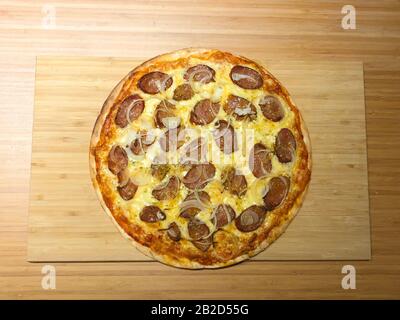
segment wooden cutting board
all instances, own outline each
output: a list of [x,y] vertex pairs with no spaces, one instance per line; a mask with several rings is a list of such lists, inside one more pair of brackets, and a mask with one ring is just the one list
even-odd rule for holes
[[[91,132],[98,113],[109,93],[119,80],[143,60],[93,57],[38,57],[37,62],[32,157],[30,211],[29,220],[28,261],[138,261],[149,260],[123,238],[103,211],[96,197],[90,181],[88,163],[88,151]],[[361,62],[310,61],[261,61],[265,66],[284,83],[299,107],[309,128],[313,152],[313,168],[311,185],[303,207],[284,235],[265,251],[252,259],[259,260],[370,260],[370,237],[363,74],[363,67]]]

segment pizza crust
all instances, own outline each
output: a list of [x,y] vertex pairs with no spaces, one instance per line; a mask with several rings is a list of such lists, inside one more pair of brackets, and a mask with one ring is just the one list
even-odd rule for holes
[[122,235],[132,243],[138,250],[144,254],[165,264],[177,267],[191,269],[214,268],[219,268],[224,267],[244,261],[266,249],[272,243],[284,232],[299,210],[307,193],[311,170],[312,163],[311,156],[311,145],[308,131],[302,118],[291,98],[282,85],[266,70],[262,66],[255,62],[242,57],[237,57],[253,67],[264,72],[278,83],[282,92],[290,102],[291,105],[296,111],[300,133],[302,134],[307,153],[307,169],[309,174],[301,193],[297,198],[295,202],[287,213],[285,219],[281,220],[279,224],[268,230],[268,235],[254,250],[250,250],[246,253],[229,260],[217,263],[209,264],[203,264],[184,257],[177,259],[173,259],[166,254],[160,254],[151,250],[151,249],[135,240],[113,214],[104,198],[100,187],[97,178],[98,163],[96,161],[96,147],[101,139],[101,134],[111,110],[119,101],[134,75],[139,70],[145,70],[145,74],[148,67],[166,61],[178,59],[190,55],[198,55],[209,54],[217,50],[198,48],[187,48],[158,56],[145,62],[134,69],[118,83],[105,102],[96,121],[90,142],[89,162],[91,177],[96,193],[104,210],[116,226]]

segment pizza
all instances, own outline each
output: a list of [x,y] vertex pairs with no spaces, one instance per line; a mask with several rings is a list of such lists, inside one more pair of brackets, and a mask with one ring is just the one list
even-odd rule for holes
[[260,64],[246,58],[215,49],[183,49],[155,57],[132,70],[113,90],[105,102],[95,124],[90,143],[90,169],[93,184],[102,206],[124,236],[143,253],[163,263],[178,267],[195,269],[224,267],[248,259],[265,249],[282,234],[301,206],[309,184],[311,173],[311,153],[309,135],[301,115],[287,91],[277,79]]

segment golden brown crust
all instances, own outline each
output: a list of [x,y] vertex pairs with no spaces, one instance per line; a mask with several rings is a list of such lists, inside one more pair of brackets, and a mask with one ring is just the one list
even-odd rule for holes
[[[184,49],[156,57],[135,68],[116,86],[104,104],[94,127],[90,143],[90,154],[89,159],[92,182],[102,206],[123,235],[132,242],[135,247],[145,254],[169,265],[194,269],[223,267],[237,263],[257,254],[266,248],[281,235],[300,208],[307,190],[311,173],[311,149],[308,131],[300,114],[286,90],[274,76],[257,63],[246,58],[235,56],[229,53],[210,49]],[[113,120],[118,105],[129,94],[129,89],[140,77],[149,72],[156,71],[165,71],[175,68],[187,67],[187,60],[189,56],[203,60],[221,63],[240,64],[253,68],[259,72],[264,80],[263,90],[275,94],[283,99],[287,104],[295,117],[293,130],[296,137],[298,162],[293,177],[293,186],[283,205],[276,209],[271,224],[267,227],[262,226],[257,232],[251,235],[245,234],[241,240],[246,245],[239,245],[239,249],[232,252],[221,249],[217,254],[213,251],[202,252],[193,250],[193,246],[186,240],[182,240],[178,243],[169,240],[164,231],[149,235],[143,227],[128,220],[120,208],[115,205],[115,198],[110,187],[105,181],[101,168],[108,142],[113,140],[116,136]],[[231,234],[232,242],[236,241],[235,236]],[[236,248],[235,242],[232,246]]]

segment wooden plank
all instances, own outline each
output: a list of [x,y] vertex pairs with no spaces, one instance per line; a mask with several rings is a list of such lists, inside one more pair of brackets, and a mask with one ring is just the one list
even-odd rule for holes
[[[77,57],[38,57],[36,72],[35,107],[33,139],[28,254],[28,261],[140,261],[149,260],[122,238],[103,212],[92,189],[88,169],[88,144],[93,124],[102,104],[114,85],[131,69],[142,61],[137,59]],[[255,257],[256,260],[307,260],[370,259],[370,247],[364,96],[362,63],[357,62],[301,61],[288,60],[280,62],[262,61],[287,87],[300,107],[310,131],[313,151],[313,173],[311,186],[303,208],[285,234],[267,250]]]

